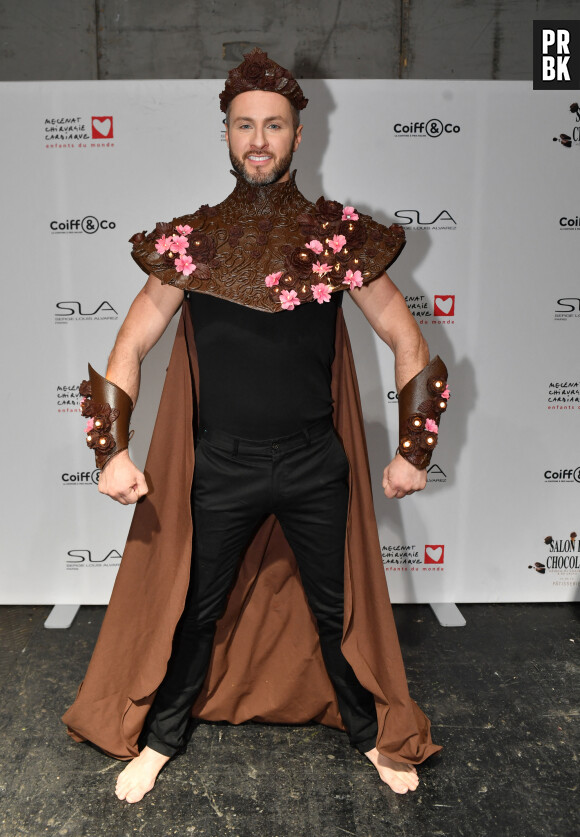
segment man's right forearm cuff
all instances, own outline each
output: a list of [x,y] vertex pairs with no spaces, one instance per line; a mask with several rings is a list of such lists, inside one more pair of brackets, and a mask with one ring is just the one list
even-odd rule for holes
[[133,408],[132,400],[125,391],[96,372],[89,364],[89,381],[83,381],[80,386],[82,416],[87,417],[86,436],[87,444],[95,453],[97,467],[102,470],[109,461],[120,452],[128,449],[130,416]]

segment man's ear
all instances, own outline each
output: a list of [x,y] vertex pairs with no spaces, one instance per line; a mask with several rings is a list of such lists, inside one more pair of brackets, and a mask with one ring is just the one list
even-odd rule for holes
[[296,152],[300,144],[302,137],[303,126],[301,123],[296,130],[293,147],[293,152]]

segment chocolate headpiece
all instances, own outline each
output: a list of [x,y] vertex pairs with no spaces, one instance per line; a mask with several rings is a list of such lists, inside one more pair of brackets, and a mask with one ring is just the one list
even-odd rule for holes
[[282,67],[268,57],[267,53],[256,47],[249,53],[244,55],[244,61],[237,67],[229,71],[225,84],[225,88],[220,95],[220,109],[225,113],[231,101],[239,94],[247,91],[260,90],[278,93],[286,97],[297,110],[301,110],[306,107],[308,100],[304,96],[302,90],[290,71]]

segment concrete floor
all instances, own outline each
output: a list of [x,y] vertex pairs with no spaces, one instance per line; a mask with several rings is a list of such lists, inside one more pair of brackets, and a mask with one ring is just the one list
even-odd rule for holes
[[420,767],[421,784],[417,792],[401,798],[380,784],[370,763],[351,749],[344,734],[318,726],[296,727],[200,725],[187,750],[162,773],[154,792],[136,807],[118,802],[112,791],[119,764],[86,745],[70,742],[58,718],[73,698],[88,661],[105,608],[83,606],[70,631],[47,631],[42,627],[49,607],[0,607],[0,833],[3,837],[53,835],[76,837],[115,837],[187,835],[210,837],[388,837],[571,837],[580,834],[579,754],[579,607],[572,604],[462,606],[466,628],[441,628],[427,606],[396,606],[395,611],[412,693],[433,721],[433,737],[445,750]]

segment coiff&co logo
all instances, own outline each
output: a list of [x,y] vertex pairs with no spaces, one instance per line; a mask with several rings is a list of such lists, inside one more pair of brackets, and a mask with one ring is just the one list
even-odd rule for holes
[[111,148],[115,147],[114,138],[113,115],[99,116],[60,115],[60,116],[44,117],[44,135],[45,149],[80,149]]
[[116,222],[108,220],[100,220],[93,216],[86,215],[82,219],[80,218],[61,220],[51,220],[49,226],[52,234],[94,234],[100,230],[112,230],[116,228]]
[[443,136],[455,135],[460,133],[461,129],[459,125],[452,122],[445,122],[437,118],[431,118],[425,121],[398,122],[393,125],[394,135],[397,138],[437,138]]
[[97,485],[99,477],[100,471],[98,468],[91,471],[64,472],[61,476],[61,484],[64,486],[72,486],[74,487],[91,485]]
[[580,467],[571,468],[549,469],[544,471],[544,481],[548,483],[580,483]]

